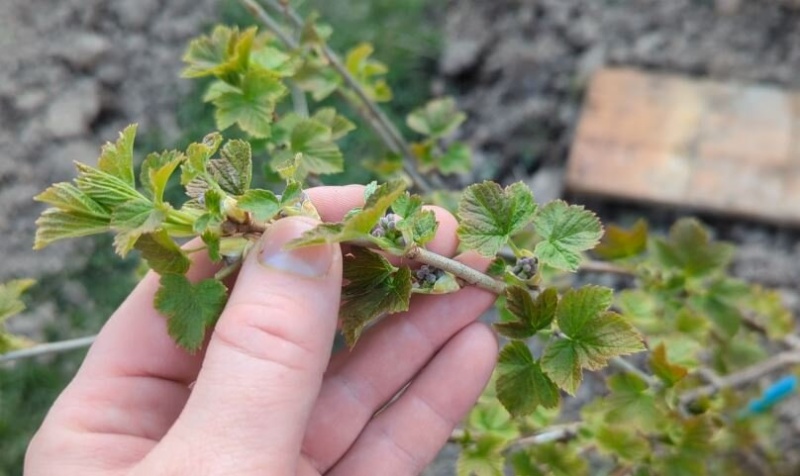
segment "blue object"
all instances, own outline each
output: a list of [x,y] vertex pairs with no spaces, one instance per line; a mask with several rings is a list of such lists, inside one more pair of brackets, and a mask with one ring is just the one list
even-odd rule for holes
[[744,417],[751,415],[765,412],[772,408],[773,406],[786,398],[796,391],[798,386],[798,380],[796,376],[792,375],[783,378],[777,381],[764,390],[760,398],[750,401],[741,416]]

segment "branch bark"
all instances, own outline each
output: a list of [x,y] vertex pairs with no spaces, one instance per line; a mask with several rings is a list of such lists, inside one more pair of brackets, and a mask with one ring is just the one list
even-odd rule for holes
[[78,349],[90,346],[94,342],[96,335],[68,340],[36,345],[25,349],[0,354],[0,363],[5,363],[17,360],[36,357],[44,355],[69,351]]

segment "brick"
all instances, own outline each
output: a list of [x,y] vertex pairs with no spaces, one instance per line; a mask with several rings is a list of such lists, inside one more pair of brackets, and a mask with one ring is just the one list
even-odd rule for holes
[[596,73],[589,87],[581,118],[571,150],[566,179],[567,188],[572,192],[619,198],[742,216],[767,221],[800,225],[800,93],[759,85],[745,85],[699,80],[673,75],[647,73],[631,69],[609,68]]

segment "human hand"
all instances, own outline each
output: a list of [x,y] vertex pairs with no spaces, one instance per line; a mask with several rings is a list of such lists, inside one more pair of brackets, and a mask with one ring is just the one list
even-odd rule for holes
[[[26,454],[26,475],[176,475],[409,475],[420,473],[445,443],[455,425],[469,411],[488,380],[495,363],[498,345],[488,327],[474,322],[496,297],[478,288],[466,288],[447,296],[416,296],[408,312],[391,315],[366,332],[352,351],[343,351],[330,358],[341,292],[342,256],[338,245],[324,245],[287,252],[281,246],[315,224],[304,218],[288,218],[273,224],[243,265],[224,311],[206,347],[196,355],[185,354],[168,336],[164,319],[152,307],[159,277],[150,273],[106,323],[77,375],[54,404]],[[325,220],[336,221],[364,200],[362,187],[323,187],[307,191]],[[456,253],[455,219],[444,210],[434,209],[441,226],[429,248],[448,257]],[[197,256],[188,275],[194,281],[213,275],[216,267],[205,257]],[[489,263],[469,252],[457,259],[479,269]],[[393,397],[411,381],[407,389],[393,402]]]

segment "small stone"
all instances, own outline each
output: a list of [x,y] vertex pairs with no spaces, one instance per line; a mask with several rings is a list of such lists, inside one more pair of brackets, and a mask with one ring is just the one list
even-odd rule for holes
[[111,3],[111,9],[116,15],[122,26],[136,30],[141,30],[149,23],[159,7],[159,0],[116,0]]
[[92,69],[111,49],[111,44],[107,38],[92,32],[81,32],[73,35],[73,37],[66,39],[64,43],[57,47],[56,56],[65,60],[74,68],[79,69]]
[[46,103],[48,96],[46,92],[41,90],[31,90],[24,92],[15,98],[15,108],[20,112],[27,115],[32,113],[39,109]]
[[447,44],[442,55],[440,66],[442,73],[449,76],[454,76],[468,70],[476,64],[479,58],[483,46],[481,42],[466,39],[451,41]]
[[56,138],[66,138],[79,136],[87,132],[92,122],[100,112],[101,106],[101,91],[98,83],[92,80],[83,80],[71,88],[64,91],[48,108],[45,119],[45,128],[50,135]]

